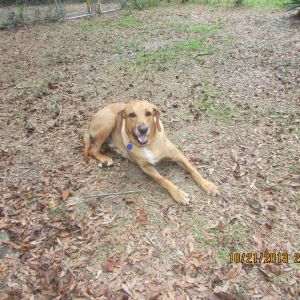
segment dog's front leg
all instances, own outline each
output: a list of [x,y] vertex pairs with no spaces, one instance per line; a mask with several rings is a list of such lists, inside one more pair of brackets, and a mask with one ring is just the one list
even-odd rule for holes
[[176,202],[178,202],[182,204],[187,204],[189,203],[189,199],[188,194],[183,191],[182,191],[172,183],[161,175],[154,167],[149,164],[142,164],[144,165],[139,165],[143,172],[150,176],[156,181],[158,182],[160,186],[167,190]]
[[220,194],[216,185],[213,183],[203,178],[202,176],[195,167],[193,167],[186,157],[172,144],[170,151],[171,155],[171,160],[175,161],[191,175],[196,183],[208,194],[214,196],[216,196]]

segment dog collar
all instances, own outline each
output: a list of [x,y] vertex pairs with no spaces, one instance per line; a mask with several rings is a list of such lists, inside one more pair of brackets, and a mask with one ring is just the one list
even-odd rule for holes
[[133,148],[133,144],[132,143],[128,143],[126,147],[128,151],[131,151]]

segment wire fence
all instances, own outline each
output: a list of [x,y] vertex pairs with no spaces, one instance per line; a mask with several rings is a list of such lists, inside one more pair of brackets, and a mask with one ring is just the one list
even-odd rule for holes
[[13,27],[30,23],[47,20],[52,21],[60,19],[72,19],[108,12],[120,9],[125,5],[125,0],[0,0],[0,27]]

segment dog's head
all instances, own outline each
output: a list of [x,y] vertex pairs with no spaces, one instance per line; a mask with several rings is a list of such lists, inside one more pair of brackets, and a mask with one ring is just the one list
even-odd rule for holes
[[119,113],[119,119],[125,119],[125,126],[126,132],[131,142],[132,143],[138,146],[143,146],[152,142],[155,136],[156,130],[161,131],[161,127],[159,121],[160,113],[156,106],[152,104],[145,101],[130,101],[125,105],[125,109]]

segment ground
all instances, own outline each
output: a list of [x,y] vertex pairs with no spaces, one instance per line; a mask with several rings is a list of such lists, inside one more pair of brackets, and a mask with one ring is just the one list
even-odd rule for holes
[[[48,24],[39,24],[0,32],[1,62],[0,86],[1,100],[1,198],[0,213],[1,263],[0,286],[2,299],[128,299],[294,299],[300,296],[300,251],[299,138],[300,110],[299,27],[280,9],[221,6],[172,5],[142,11],[124,10],[95,18]],[[114,167],[100,169],[95,159],[86,164],[82,160],[82,135],[94,113],[104,104],[143,98],[160,107],[163,122],[170,139],[180,148],[204,176],[217,184],[222,195],[215,198],[206,195],[183,170],[174,164],[165,162],[158,166],[160,172],[189,194],[192,200],[188,207],[175,203],[167,193],[130,162],[113,153]],[[276,253],[271,258],[264,253]]]

